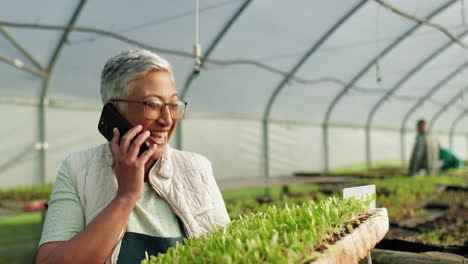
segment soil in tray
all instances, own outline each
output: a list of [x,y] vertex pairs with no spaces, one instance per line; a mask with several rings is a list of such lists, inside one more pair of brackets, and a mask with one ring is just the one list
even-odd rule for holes
[[408,175],[408,171],[407,168],[395,167],[380,167],[378,168],[372,168],[368,170],[369,173],[381,175],[385,175],[385,177],[394,176]]
[[456,207],[468,209],[468,192],[462,191],[458,191],[449,189],[445,191],[442,194],[437,197],[436,202],[441,204],[445,204],[449,206],[450,207]]
[[442,206],[435,208],[427,208],[427,207],[418,211],[418,215],[413,216],[413,217],[400,220],[396,225],[399,227],[408,228],[415,228],[420,225],[423,224],[434,221],[435,220],[445,216],[449,208],[445,207],[439,208]]
[[418,235],[418,231],[413,229],[402,228],[398,227],[390,227],[389,231],[387,233],[386,232],[385,239],[395,239],[410,240],[414,237]]
[[376,168],[372,168],[365,170],[353,172],[331,172],[313,171],[309,172],[303,171],[295,172],[294,175],[297,176],[305,176],[314,177],[328,175],[348,177],[371,178],[386,178],[396,176],[400,176],[409,174],[407,168],[395,167],[380,167]]
[[468,255],[468,210],[461,208],[450,208],[443,216],[439,217],[434,220],[418,225],[413,228],[404,228],[393,225],[387,233],[384,240],[375,247],[377,248],[413,252],[438,251],[445,252],[450,252],[455,254],[464,255]]
[[447,245],[468,246],[468,197],[467,192],[447,190],[436,198],[437,204],[444,204],[449,206],[450,208],[443,217],[439,217],[433,221],[428,222],[418,225],[416,228],[420,230],[422,234],[415,237],[415,241],[422,242],[426,242],[438,245]]
[[464,246],[441,246],[426,244],[415,242],[397,239],[387,239],[385,238],[378,243],[375,248],[379,249],[383,249],[396,251],[411,252],[419,253],[420,252],[446,252],[463,256],[467,257],[468,251],[468,247]]
[[423,242],[427,242],[432,244],[451,245],[464,246],[468,246],[468,211],[465,209],[456,208],[452,208],[444,217],[439,218],[434,221],[422,224],[416,227],[421,231],[421,235],[416,236],[414,241]]
[[468,201],[467,193],[462,190],[452,190],[448,189],[433,199],[425,208],[419,209],[417,215],[402,218],[392,224],[388,233],[386,234],[385,239],[394,239],[441,247],[448,247],[452,246],[459,247],[464,247],[468,246]]
[[468,247],[468,212],[466,209],[452,208],[444,215],[432,221],[429,221],[411,228],[400,227],[393,225],[385,236],[385,239],[390,240],[401,240],[439,247]]

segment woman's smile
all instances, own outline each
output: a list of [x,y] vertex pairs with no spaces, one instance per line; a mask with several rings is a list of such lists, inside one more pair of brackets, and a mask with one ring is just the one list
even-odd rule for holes
[[168,131],[150,131],[150,134],[149,139],[153,142],[158,145],[166,144],[168,140]]

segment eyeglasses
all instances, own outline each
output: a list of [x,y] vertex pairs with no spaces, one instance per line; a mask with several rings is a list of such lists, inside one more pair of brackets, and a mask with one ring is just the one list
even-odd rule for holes
[[161,114],[162,114],[167,105],[170,112],[171,117],[175,119],[181,119],[184,113],[185,113],[187,102],[181,101],[174,102],[168,103],[164,103],[160,101],[145,101],[133,100],[117,99],[109,100],[115,102],[138,103],[144,105],[144,113],[146,118],[151,119],[158,119]]

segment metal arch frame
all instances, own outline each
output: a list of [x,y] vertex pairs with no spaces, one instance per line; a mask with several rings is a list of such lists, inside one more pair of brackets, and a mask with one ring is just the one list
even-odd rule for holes
[[[125,43],[129,44],[153,51],[154,52],[162,53],[166,54],[179,56],[188,58],[192,58],[194,57],[192,53],[183,51],[161,48],[149,45],[126,37],[117,33],[110,31],[100,29],[85,27],[72,27],[71,30],[75,32],[82,32],[87,33],[94,34],[107,37],[121,41]],[[50,30],[62,31],[66,30],[70,28],[69,26],[55,25],[42,24],[32,23],[22,23],[3,21],[0,20],[0,25],[8,27],[28,28]]]
[[59,41],[45,70],[48,74],[43,83],[42,87],[40,100],[39,105],[39,138],[40,164],[40,176],[42,183],[46,183],[46,165],[47,153],[46,151],[48,147],[47,138],[46,124],[47,120],[47,110],[49,102],[47,96],[51,77],[59,55],[62,50],[65,43],[71,30],[82,10],[87,0],[80,0],[79,4],[78,4],[73,13],[73,14],[68,23],[67,29],[65,29]]
[[43,79],[47,78],[48,73],[44,71],[41,71],[35,68],[28,65],[18,65],[16,61],[15,63],[15,59],[10,58],[2,55],[0,55],[0,61],[1,61],[12,66],[20,69],[35,75]]
[[29,52],[12,36],[2,27],[4,26],[0,26],[0,33],[2,33],[7,40],[16,48],[31,62],[32,62],[35,67],[40,70],[44,70],[44,67],[40,64],[38,60],[34,58],[34,56]]
[[[204,63],[208,58],[231,27],[234,23],[240,16],[245,10],[252,1],[253,0],[246,0],[235,12],[228,22],[224,25],[222,29],[210,45],[205,54],[201,59],[200,66],[201,68]],[[185,98],[189,90],[190,86],[192,82],[195,78],[197,74],[193,70],[187,78],[185,82],[184,87],[181,93],[181,100],[185,100]],[[182,119],[179,123],[177,128],[175,132],[176,134],[176,145],[177,149],[182,150]]]
[[[291,78],[304,64],[310,57],[338,28],[356,12],[368,1],[366,0],[362,0],[354,6],[340,19],[328,30],[323,34],[320,38],[300,59],[288,73],[282,81],[278,85],[271,95],[268,101],[263,117],[262,127],[263,129],[263,145],[264,167],[264,173],[265,177],[268,181],[270,177],[269,168],[269,121],[271,110],[275,100],[280,92],[284,88]],[[265,194],[268,198],[269,194],[269,190],[268,185],[265,190]]]
[[[371,154],[371,142],[370,133],[372,120],[376,113],[389,97],[404,84],[415,74],[423,68],[430,62],[444,51],[455,43],[452,39],[444,44],[405,74],[405,76],[403,77],[374,105],[369,113],[365,127],[366,131],[366,156],[367,166],[370,167],[372,163]],[[457,36],[458,39],[463,37],[468,34],[468,30],[466,30]]]
[[[405,32],[384,49],[376,56],[354,76],[351,80],[334,98],[330,104],[325,115],[323,126],[323,134],[324,138],[323,142],[324,146],[325,170],[328,171],[329,169],[329,148],[328,131],[331,114],[337,104],[340,100],[355,83],[373,66],[378,59],[384,56],[394,48],[399,45],[402,41],[412,34],[418,28],[424,24],[422,23],[418,23],[412,26]],[[433,17],[452,5],[458,1],[456,0],[450,0],[425,17],[426,20],[429,20]]]
[[405,140],[406,124],[410,116],[434,93],[441,88],[449,81],[460,73],[467,67],[468,67],[468,62],[466,62],[463,64],[454,71],[453,71],[442,80],[438,83],[422,97],[418,100],[416,104],[413,105],[410,109],[405,115],[403,119],[400,128],[401,152],[402,159],[402,163],[404,163],[406,159],[405,156],[406,155],[405,148]]
[[451,104],[453,104],[464,92],[468,90],[468,87],[465,87],[460,91],[446,103],[436,112],[430,120],[429,123],[429,130],[433,130],[431,129],[433,128],[435,123],[443,113],[447,111]]
[[456,125],[465,117],[468,112],[468,109],[464,109],[466,110],[462,111],[452,123],[450,127],[449,134],[449,145],[450,149],[453,149],[453,138]]
[[31,53],[26,50],[18,41],[5,30],[3,26],[0,26],[0,31],[8,41],[36,67],[28,66],[30,65],[19,64],[15,59],[9,58],[5,56],[0,55],[0,60],[21,70],[29,72],[43,79],[47,78],[47,72],[45,72],[44,67],[33,57]]

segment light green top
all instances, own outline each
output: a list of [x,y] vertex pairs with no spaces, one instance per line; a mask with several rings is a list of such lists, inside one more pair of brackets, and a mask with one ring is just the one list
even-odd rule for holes
[[159,197],[149,184],[144,184],[143,192],[135,207],[129,217],[127,224],[127,232],[133,232],[158,237],[178,237],[182,235],[177,217],[171,210],[167,202]]
[[[58,174],[49,205],[45,221],[39,246],[47,242],[62,241],[68,241],[80,232],[85,226],[85,218],[78,194],[67,173],[61,168]],[[144,184],[142,194],[130,215],[127,224],[127,232],[133,232],[158,237],[178,237],[182,235],[177,217],[171,210],[167,202],[159,197],[149,184]]]

